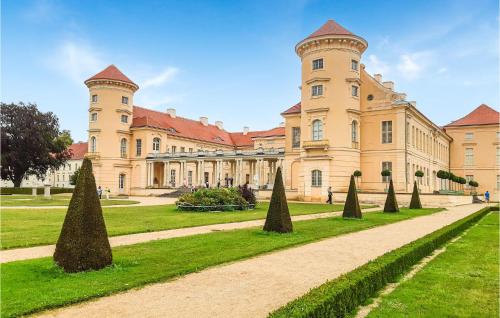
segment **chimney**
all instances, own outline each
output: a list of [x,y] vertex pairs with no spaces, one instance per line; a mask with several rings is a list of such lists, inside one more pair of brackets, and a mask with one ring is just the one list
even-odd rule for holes
[[172,118],[176,118],[176,109],[174,108],[167,108],[167,114]]
[[200,121],[204,126],[208,126],[208,118],[206,117],[202,117],[204,116],[200,117]]
[[243,127],[243,135],[247,135],[249,131],[249,127],[248,126],[244,126],[246,127]]
[[382,75],[380,74],[374,74],[374,77],[376,81],[380,83],[382,80]]
[[285,123],[284,122],[280,122],[279,127],[285,127]]
[[215,121],[215,125],[221,130],[223,130],[223,122],[221,121]]
[[390,81],[386,81],[382,83],[384,87],[385,87],[391,90],[394,90],[394,82]]

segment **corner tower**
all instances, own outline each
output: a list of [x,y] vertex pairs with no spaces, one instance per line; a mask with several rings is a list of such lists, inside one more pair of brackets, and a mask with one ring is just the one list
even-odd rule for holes
[[129,194],[131,176],[130,159],[130,153],[131,137],[130,128],[133,116],[133,97],[139,87],[119,70],[116,66],[111,65],[84,82],[89,89],[89,138],[88,143],[89,147],[87,156],[92,159],[94,173],[97,185],[104,189],[109,188],[113,194]]
[[360,97],[361,83],[360,79],[361,63],[361,57],[368,45],[364,39],[352,33],[334,21],[329,19],[323,26],[296,45],[295,50],[302,62],[301,101],[301,171],[299,179],[299,194],[302,186],[305,199],[317,199],[325,196],[328,187],[332,186],[334,191],[347,191],[350,175],[356,170],[360,169],[359,129],[360,115]]

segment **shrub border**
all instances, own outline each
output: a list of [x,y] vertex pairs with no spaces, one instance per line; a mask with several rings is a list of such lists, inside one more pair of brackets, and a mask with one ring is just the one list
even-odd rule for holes
[[[4,187],[0,188],[0,195],[10,195],[14,194],[23,195],[32,195],[32,191],[33,187],[23,187],[19,188],[7,187]],[[51,187],[50,189],[51,195],[55,194],[66,193],[73,193],[74,188],[67,188]],[[44,188],[36,187],[37,191],[37,195],[39,195],[44,194]]]
[[498,207],[486,207],[466,217],[399,248],[383,255],[354,270],[311,290],[306,294],[292,301],[286,305],[269,314],[270,318],[312,317],[316,318],[323,317],[343,317],[351,312],[368,299],[373,296],[388,283],[394,281],[422,259],[447,242],[474,224],[491,211],[498,211]]

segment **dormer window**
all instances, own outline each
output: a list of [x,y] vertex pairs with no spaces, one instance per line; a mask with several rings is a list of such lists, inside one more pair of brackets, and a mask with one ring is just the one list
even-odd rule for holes
[[92,94],[91,100],[94,104],[95,103],[98,101],[98,97],[95,93],[93,96]]
[[313,98],[315,96],[322,96],[323,94],[323,85],[316,85],[312,86],[312,94]]
[[122,96],[122,104],[124,104],[128,105],[128,97],[124,96]]
[[317,59],[313,60],[313,67],[312,65],[313,70],[322,69],[323,69],[323,59],[321,58],[322,59]]
[[352,60],[351,63],[351,69],[355,71],[358,71],[359,69],[359,62],[356,60]]
[[121,122],[124,123],[128,123],[128,116],[126,115],[121,115]]

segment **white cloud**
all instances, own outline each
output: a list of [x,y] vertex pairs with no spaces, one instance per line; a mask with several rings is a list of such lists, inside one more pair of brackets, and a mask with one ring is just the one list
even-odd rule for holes
[[58,72],[74,81],[80,83],[92,75],[103,69],[105,65],[94,48],[86,44],[71,41],[67,41],[60,44],[46,61],[48,66]]
[[411,80],[419,78],[422,74],[428,67],[431,64],[433,56],[431,52],[427,51],[422,51],[409,54],[404,54],[400,56],[400,60],[397,66],[397,68],[401,76],[406,79]]
[[144,81],[144,83],[140,86],[143,88],[153,87],[157,87],[162,85],[168,82],[174,78],[177,74],[178,73],[178,69],[174,67],[167,67],[163,72]]
[[389,64],[379,59],[376,55],[372,54],[370,55],[369,55],[367,60],[365,64],[366,66],[367,71],[372,74],[379,74],[386,75],[390,74],[390,68]]

